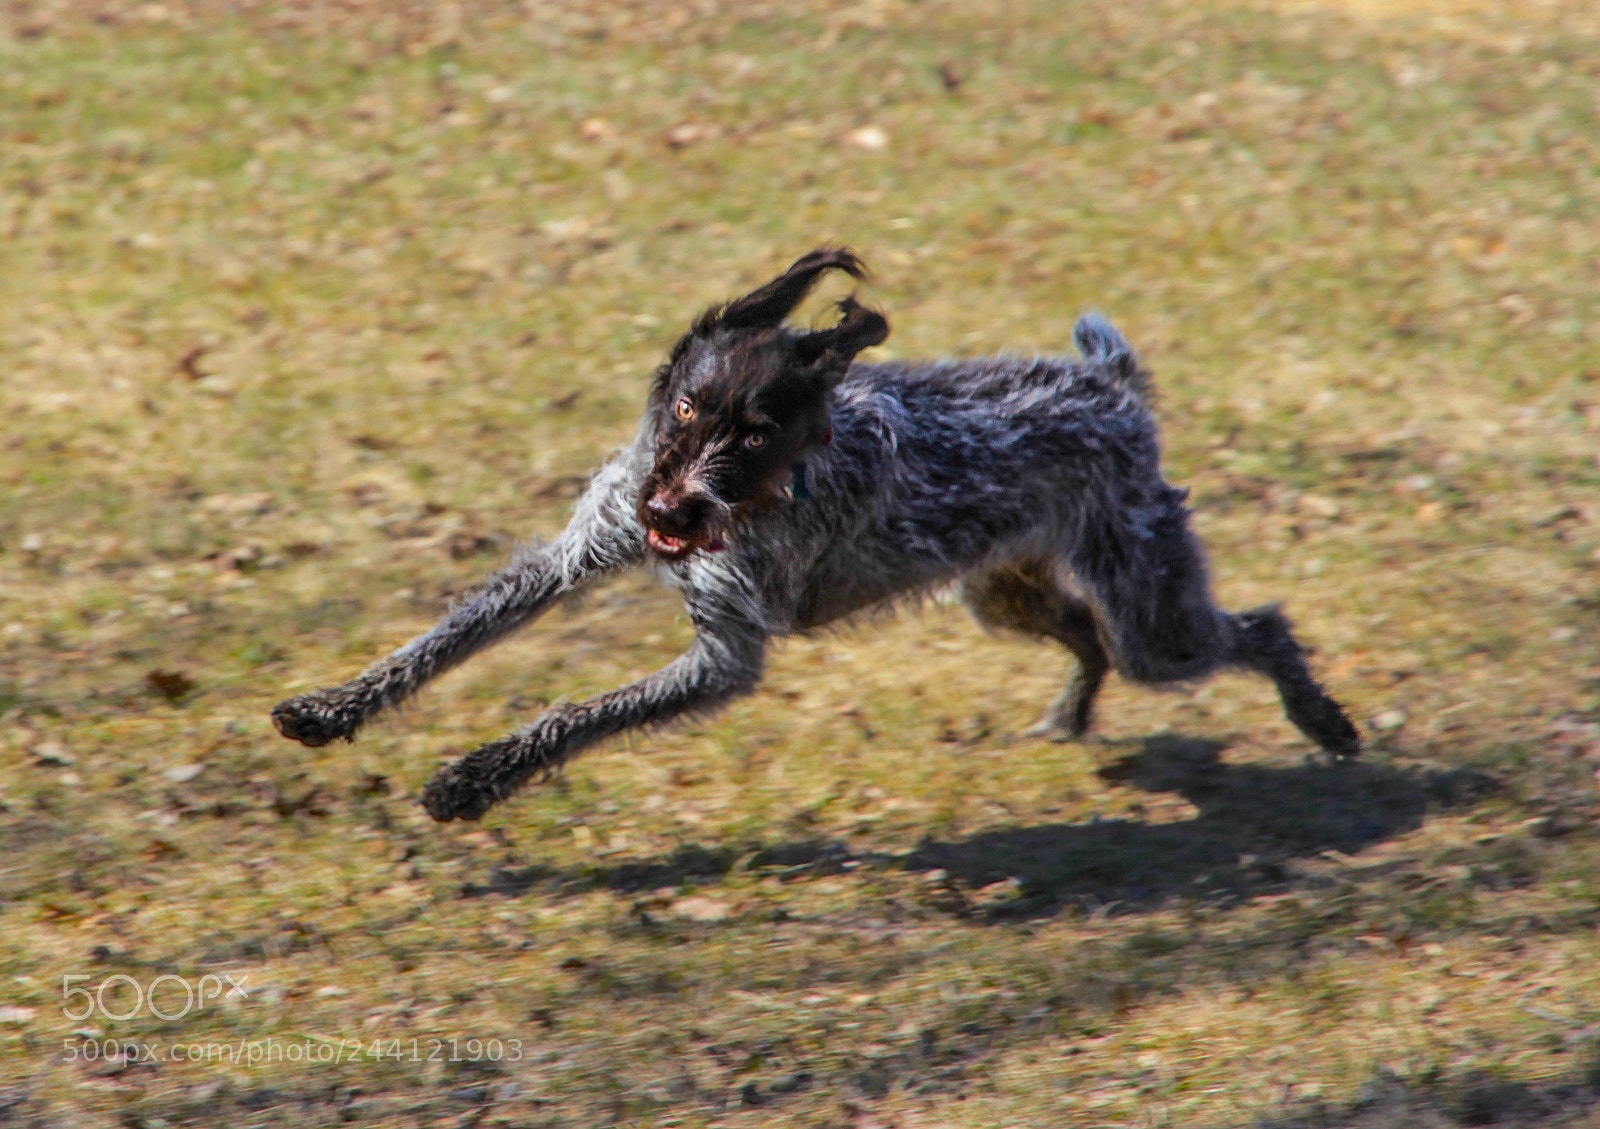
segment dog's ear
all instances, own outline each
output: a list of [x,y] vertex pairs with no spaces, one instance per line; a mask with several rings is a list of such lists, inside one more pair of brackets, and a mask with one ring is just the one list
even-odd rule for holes
[[860,259],[848,248],[823,246],[809,253],[798,260],[784,273],[751,293],[708,311],[695,326],[695,332],[703,334],[719,329],[773,328],[777,326],[803,301],[827,270],[840,270],[859,280],[864,280],[868,273]]
[[841,376],[855,355],[862,349],[882,343],[889,335],[889,323],[881,312],[862,305],[851,295],[837,304],[842,316],[839,322],[829,329],[815,331],[800,338],[795,343],[796,355],[802,365],[809,367],[821,362]]

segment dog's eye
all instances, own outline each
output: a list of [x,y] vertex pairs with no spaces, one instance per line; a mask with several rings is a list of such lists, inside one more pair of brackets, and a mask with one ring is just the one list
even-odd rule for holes
[[767,441],[767,436],[761,432],[752,432],[745,437],[744,442],[747,447],[751,449],[758,449],[764,446]]
[[696,414],[694,406],[688,398],[680,398],[675,405],[675,414],[678,419],[686,422],[694,419]]

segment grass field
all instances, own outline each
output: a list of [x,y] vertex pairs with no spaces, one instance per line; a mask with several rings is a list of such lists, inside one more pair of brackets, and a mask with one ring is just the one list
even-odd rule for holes
[[[1600,1126],[1600,83],[1600,19],[1591,3],[870,0],[857,4],[685,3],[5,2],[0,22],[0,1125],[781,1126]],[[266,711],[286,694],[342,680],[414,634],[531,535],[552,536],[588,472],[632,434],[650,372],[690,317],[828,238],[851,243],[877,271],[864,295],[892,317],[888,356],[1064,350],[1082,308],[1109,312],[1157,373],[1171,479],[1188,486],[1229,607],[1281,598],[1371,741],[1359,766],[1329,767],[1282,717],[1269,684],[1238,676],[1162,695],[1113,683],[1094,742],[1056,746],[1020,736],[1069,673],[1063,652],[981,633],[954,604],[783,646],[761,691],[714,720],[597,751],[473,825],[433,825],[414,804],[433,768],[567,697],[589,695],[664,664],[690,637],[679,607],[640,577],[614,584],[451,675],[352,745],[309,750],[276,737]],[[166,1014],[207,974],[247,989],[165,1021],[133,997],[153,984]],[[84,1019],[62,982],[105,992]]]

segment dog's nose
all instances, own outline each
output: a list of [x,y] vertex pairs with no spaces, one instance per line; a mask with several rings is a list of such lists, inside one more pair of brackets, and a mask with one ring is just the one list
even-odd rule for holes
[[695,495],[687,495],[669,490],[662,490],[652,495],[644,504],[649,516],[649,522],[662,532],[674,536],[687,536],[693,534],[707,513],[708,504],[705,498]]

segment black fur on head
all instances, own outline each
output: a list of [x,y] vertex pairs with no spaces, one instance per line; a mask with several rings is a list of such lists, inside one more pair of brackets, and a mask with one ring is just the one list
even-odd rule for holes
[[884,316],[849,297],[837,304],[842,317],[830,328],[802,332],[783,323],[826,272],[835,269],[863,281],[867,269],[850,249],[824,246],[800,258],[782,275],[742,297],[709,309],[697,319],[656,374],[646,418],[654,431],[655,464],[638,497],[637,511],[657,555],[676,560],[698,549],[717,550],[739,517],[782,500],[796,463],[830,438],[828,397],[860,350],[886,340],[889,328]]

